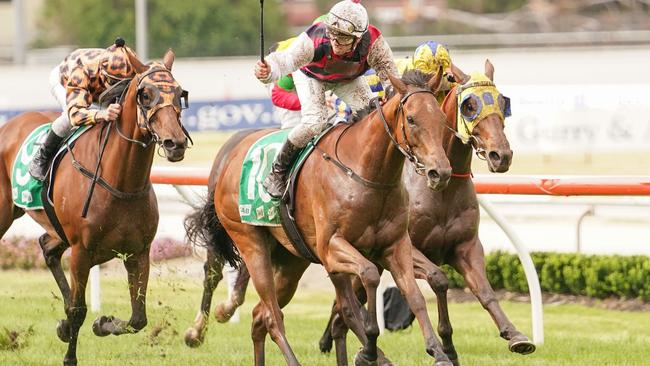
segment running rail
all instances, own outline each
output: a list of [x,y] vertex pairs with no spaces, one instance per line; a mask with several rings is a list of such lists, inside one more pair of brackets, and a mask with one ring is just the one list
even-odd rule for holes
[[[540,195],[569,196],[591,196],[595,195],[612,196],[629,196],[650,195],[650,176],[626,176],[622,177],[606,176],[569,176],[553,177],[535,176],[480,174],[473,178],[477,193],[482,194]],[[209,169],[199,168],[185,168],[153,167],[150,180],[155,184],[190,185],[207,186]]]
[[[477,194],[543,195],[570,196],[650,196],[650,176],[628,176],[624,177],[604,176],[577,176],[543,177],[508,175],[477,175],[473,179]],[[502,229],[511,241],[517,252],[527,278],[531,299],[533,342],[538,345],[544,343],[542,300],[539,280],[532,259],[528,250],[514,230],[492,205],[489,201],[480,196],[477,201]],[[179,187],[193,185],[204,186],[208,184],[209,170],[201,168],[179,168],[153,167],[150,180],[155,184],[172,184],[188,202],[192,202],[193,198],[190,194]],[[384,319],[377,319],[382,324]],[[379,293],[379,299],[383,299]]]

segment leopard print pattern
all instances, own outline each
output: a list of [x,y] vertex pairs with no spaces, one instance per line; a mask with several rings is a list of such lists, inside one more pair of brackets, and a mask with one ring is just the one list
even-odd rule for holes
[[59,66],[61,78],[60,83],[66,90],[66,111],[70,123],[74,126],[93,124],[97,122],[96,115],[98,111],[89,109],[93,102],[98,102],[99,97],[111,84],[112,79],[104,74],[103,70],[118,78],[133,77],[135,73],[133,67],[129,64],[128,59],[124,50],[116,50],[113,45],[107,49],[94,48],[90,49],[79,49],[72,52]]
[[154,88],[158,90],[160,97],[155,105],[149,105],[146,112],[146,119],[150,120],[155,113],[161,108],[169,105],[173,106],[177,113],[181,114],[181,107],[180,96],[183,89],[173,77],[170,72],[156,72],[153,70],[167,70],[163,64],[159,62],[152,62],[150,65],[150,72],[139,82],[145,89]]

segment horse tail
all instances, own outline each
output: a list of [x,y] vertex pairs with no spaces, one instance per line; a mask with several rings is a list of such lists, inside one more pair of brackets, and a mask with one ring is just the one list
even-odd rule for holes
[[209,246],[213,248],[216,255],[220,258],[222,263],[226,261],[234,268],[238,268],[242,260],[238,251],[232,240],[220,222],[216,214],[214,203],[214,196],[209,193],[205,203],[202,207],[197,208],[185,218],[184,223],[188,242],[196,246],[208,247]]

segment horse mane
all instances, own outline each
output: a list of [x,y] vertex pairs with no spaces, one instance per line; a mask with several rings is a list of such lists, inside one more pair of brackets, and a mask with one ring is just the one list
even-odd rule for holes
[[[427,82],[435,75],[431,74],[422,72],[414,69],[406,70],[400,79],[407,85],[410,85],[422,88],[427,88]],[[351,118],[352,123],[360,121],[376,109],[376,104],[371,100],[369,105],[353,114]],[[389,99],[393,97],[396,91],[392,87],[385,90],[386,98]]]

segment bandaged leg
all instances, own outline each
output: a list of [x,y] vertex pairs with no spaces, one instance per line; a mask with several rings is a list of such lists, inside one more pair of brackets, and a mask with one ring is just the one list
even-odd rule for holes
[[294,145],[302,148],[307,144],[309,140],[318,134],[325,128],[326,124],[327,106],[326,107],[325,94],[326,88],[324,83],[306,76],[301,71],[293,73],[294,84],[301,104],[301,123],[291,131],[288,138]]

